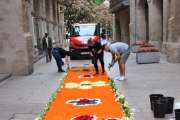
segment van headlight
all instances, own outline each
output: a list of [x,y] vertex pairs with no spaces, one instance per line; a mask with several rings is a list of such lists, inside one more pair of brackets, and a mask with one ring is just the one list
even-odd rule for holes
[[74,45],[75,43],[70,41],[70,44]]

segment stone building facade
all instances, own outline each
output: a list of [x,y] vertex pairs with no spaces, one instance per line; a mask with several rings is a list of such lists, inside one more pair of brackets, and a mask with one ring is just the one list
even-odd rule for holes
[[[161,52],[162,53],[167,55],[167,60],[168,62],[179,63],[180,61],[180,9],[179,4],[180,6],[180,1],[178,0],[111,0],[111,4],[110,11],[111,12],[115,14],[114,20],[115,26],[115,33],[114,37],[116,41],[120,41],[128,43],[131,45],[135,42],[140,43],[144,42],[145,43],[152,44],[156,45],[156,46]],[[121,31],[126,31],[127,28],[123,28],[122,25],[126,26],[126,22],[129,22],[129,34],[124,35]],[[130,19],[126,20],[123,22],[117,22],[127,18],[127,14],[130,15]],[[129,6],[126,6],[125,2],[129,3]],[[116,11],[113,9],[118,8]],[[127,36],[126,35],[130,37],[124,37],[122,36]],[[120,27],[118,27],[119,25],[118,24],[120,23]],[[127,11],[126,13],[124,12]]]
[[54,46],[62,46],[66,45],[65,38],[65,34],[64,17],[64,13],[60,9],[60,0],[0,0],[0,73],[11,73],[14,75],[18,75],[22,76],[31,74],[33,71],[33,59],[38,55],[36,47],[38,38],[43,38],[45,32],[48,32],[50,37],[53,39]]

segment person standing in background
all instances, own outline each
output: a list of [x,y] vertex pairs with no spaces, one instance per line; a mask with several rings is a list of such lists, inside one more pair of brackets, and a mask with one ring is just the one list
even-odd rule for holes
[[49,61],[51,62],[52,57],[51,53],[52,49],[52,41],[50,37],[48,37],[48,33],[45,33],[45,36],[42,41],[43,46],[43,50],[45,50],[46,58],[46,62],[50,62]]

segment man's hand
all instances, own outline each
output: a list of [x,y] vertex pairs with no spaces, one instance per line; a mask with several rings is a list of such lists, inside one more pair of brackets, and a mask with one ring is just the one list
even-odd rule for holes
[[112,62],[110,67],[113,67],[115,63],[113,62]]
[[99,55],[99,54],[98,52],[95,56],[96,56],[97,59]]
[[67,69],[69,70],[70,68],[68,65]]

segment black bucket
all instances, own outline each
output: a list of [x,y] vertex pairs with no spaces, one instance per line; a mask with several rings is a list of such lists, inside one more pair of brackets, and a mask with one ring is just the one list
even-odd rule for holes
[[175,111],[174,109],[175,115],[175,120],[180,120],[180,109],[176,109]]
[[153,106],[152,102],[153,100],[157,100],[165,95],[159,94],[151,94],[149,95],[150,99],[151,110],[153,110]]
[[165,116],[166,109],[167,101],[163,100],[154,100],[153,102],[152,100],[154,111],[154,117],[157,118],[164,118]]
[[166,114],[170,114],[173,113],[174,99],[176,98],[170,97],[163,97],[158,99],[162,100],[166,100],[167,101]]

